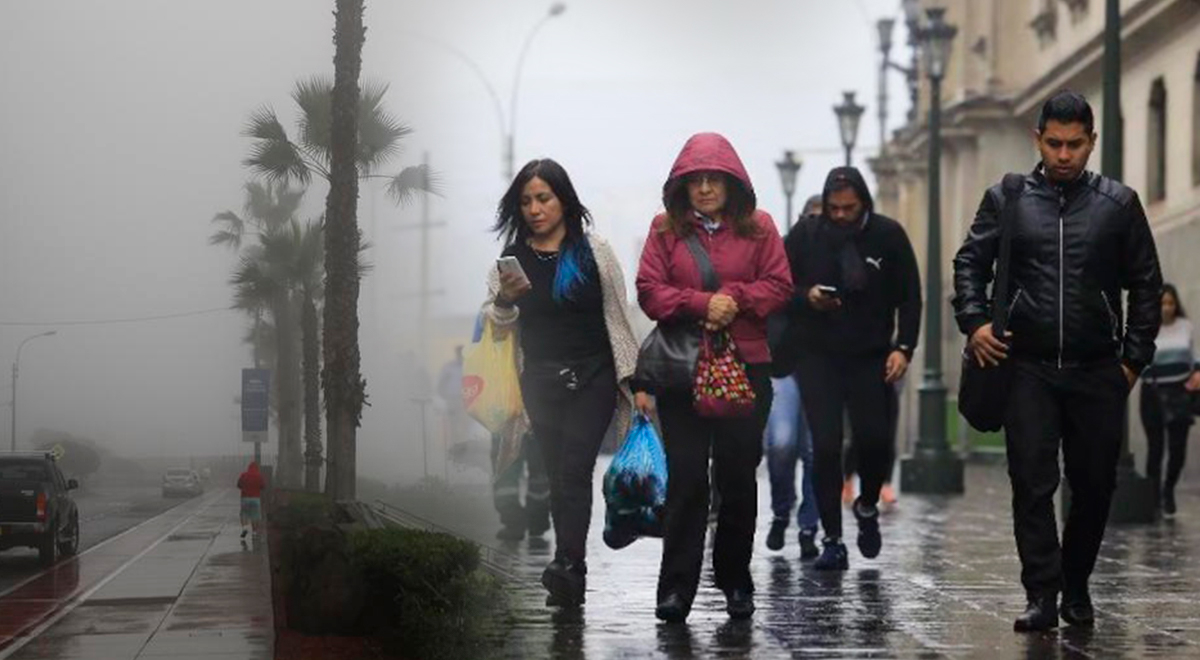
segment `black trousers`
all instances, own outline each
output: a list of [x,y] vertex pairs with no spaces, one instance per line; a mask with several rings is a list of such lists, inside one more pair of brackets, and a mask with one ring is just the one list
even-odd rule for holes
[[[887,472],[883,483],[890,483],[894,468],[897,452],[896,448],[900,407],[899,395],[900,391],[898,385],[891,385],[888,390],[888,413],[889,432],[891,439]],[[846,443],[843,462],[844,478],[848,480],[858,473],[857,462],[857,449],[853,438],[854,430],[850,428],[850,441]]]
[[856,467],[861,481],[860,499],[867,505],[877,505],[880,488],[890,473],[893,450],[891,412],[894,388],[885,382],[886,354],[864,355],[846,355],[806,352],[799,357],[797,371],[806,412],[813,438],[815,488],[822,526],[828,539],[842,538],[842,516],[841,493],[844,474],[842,444],[844,429],[843,416],[846,411],[853,431]]
[[[1186,399],[1189,395],[1184,391],[1182,383],[1156,386],[1144,383],[1141,390],[1139,409],[1148,444],[1146,475],[1157,485],[1161,485],[1164,491],[1174,491],[1185,463],[1188,437],[1193,420],[1187,410],[1167,410],[1166,400]],[[1162,481],[1162,466],[1165,443],[1167,451],[1167,462],[1166,481]]]
[[657,400],[668,467],[668,486],[662,555],[657,592],[659,601],[675,592],[690,606],[696,594],[702,567],[709,506],[709,459],[711,451],[714,479],[720,498],[713,553],[713,564],[716,586],[723,591],[734,589],[754,590],[749,566],[752,553],[757,511],[757,468],[762,456],[762,438],[773,396],[768,365],[748,365],[747,372],[757,399],[752,416],[735,419],[704,419],[694,411],[691,392],[663,393]]
[[[1116,361],[1098,366],[1062,369],[1041,363],[1017,360],[1005,421],[1008,469],[1012,486],[1012,504],[1015,536],[1022,567],[1021,580],[1028,594],[1037,595],[1086,589],[1103,538],[1116,481],[1116,471],[1129,387],[1122,370]],[[1060,548],[1053,499],[1060,477],[1058,458],[1060,442],[1072,496]]]
[[586,556],[586,541],[591,519],[593,495],[593,476],[597,455],[613,416],[618,393],[615,370],[610,358],[597,369],[581,366],[578,371],[595,373],[586,380],[579,382],[577,390],[568,389],[556,375],[556,369],[544,369],[526,362],[522,383],[522,395],[550,480],[551,514],[556,540],[555,558],[572,562],[583,561]]

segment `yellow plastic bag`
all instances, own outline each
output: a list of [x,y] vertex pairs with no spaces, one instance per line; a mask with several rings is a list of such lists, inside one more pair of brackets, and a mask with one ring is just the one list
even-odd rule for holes
[[480,340],[464,349],[462,386],[464,407],[467,413],[494,434],[502,434],[510,430],[515,419],[522,416],[524,411],[517,368],[516,332],[508,332],[498,337],[491,321],[485,319]]

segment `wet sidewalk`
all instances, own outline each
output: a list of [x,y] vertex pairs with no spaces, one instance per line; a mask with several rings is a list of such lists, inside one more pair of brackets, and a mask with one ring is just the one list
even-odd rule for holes
[[240,539],[238,492],[226,489],[188,501],[70,559],[61,561],[54,569],[0,596],[0,659],[119,660],[270,660],[273,656],[274,633],[266,537]]
[[759,480],[759,526],[752,565],[758,611],[750,622],[733,622],[724,614],[724,596],[712,587],[709,556],[693,611],[684,625],[665,625],[654,619],[654,596],[661,542],[643,539],[617,552],[602,543],[603,502],[598,496],[589,541],[589,581],[586,606],[575,612],[546,607],[537,576],[552,556],[552,542],[535,539],[500,547],[515,555],[521,579],[514,588],[517,620],[497,658],[1089,658],[1200,657],[1200,496],[1192,489],[1180,493],[1180,516],[1148,526],[1110,527],[1091,586],[1098,620],[1094,632],[1067,627],[1038,636],[1012,633],[1012,621],[1025,605],[1009,514],[1010,491],[1003,467],[969,466],[965,497],[933,498],[901,494],[900,503],[883,518],[884,549],[878,560],[864,560],[854,546],[854,518],[845,512],[851,567],[848,572],[820,573],[799,562],[793,523],[783,552],[769,552],[764,545],[769,521],[769,490],[764,470]]

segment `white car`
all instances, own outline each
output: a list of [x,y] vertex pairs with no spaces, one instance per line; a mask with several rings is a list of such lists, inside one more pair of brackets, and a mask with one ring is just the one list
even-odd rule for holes
[[185,468],[174,468],[169,470],[163,475],[162,490],[163,498],[178,496],[191,497],[199,495],[205,491],[200,478],[196,471]]

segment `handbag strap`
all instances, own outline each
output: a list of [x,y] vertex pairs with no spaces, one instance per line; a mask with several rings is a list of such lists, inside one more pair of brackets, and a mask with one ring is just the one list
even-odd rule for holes
[[1023,189],[1025,178],[1022,174],[1005,174],[1002,183],[1004,203],[1000,216],[1000,244],[993,299],[993,332],[998,338],[1005,332],[1008,319],[1008,303],[1011,280],[1011,245],[1015,224],[1017,208],[1016,201]]
[[694,231],[686,237],[685,242],[700,272],[704,290],[708,292],[715,292],[720,288],[720,282],[707,252],[699,239],[697,233]]

